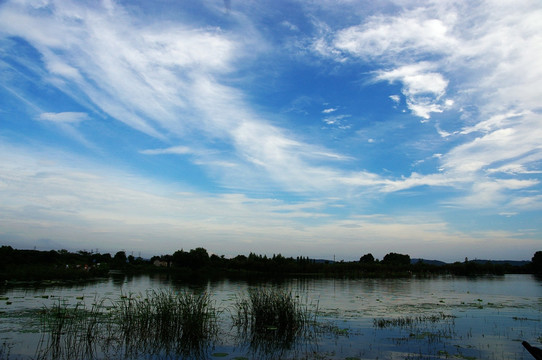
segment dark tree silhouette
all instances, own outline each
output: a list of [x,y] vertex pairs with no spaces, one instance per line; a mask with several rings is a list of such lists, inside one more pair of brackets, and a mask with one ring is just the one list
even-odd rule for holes
[[375,260],[374,256],[370,253],[363,255],[360,259],[360,263],[367,264],[371,264],[375,262]]
[[542,251],[537,251],[532,258],[532,261],[533,271],[538,274],[542,274]]
[[402,254],[394,253],[390,253],[384,256],[382,263],[388,265],[410,265],[410,257],[411,256]]

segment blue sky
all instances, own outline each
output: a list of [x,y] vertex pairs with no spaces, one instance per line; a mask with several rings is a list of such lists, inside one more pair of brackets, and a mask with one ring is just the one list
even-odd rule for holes
[[528,259],[542,247],[542,65],[542,6],[540,1],[304,1],[89,1],[7,0],[0,5],[0,242],[20,248],[126,251],[150,256],[203,246],[211,253],[229,256],[252,253],[354,260],[369,252],[379,259],[389,252],[452,261],[468,258]]

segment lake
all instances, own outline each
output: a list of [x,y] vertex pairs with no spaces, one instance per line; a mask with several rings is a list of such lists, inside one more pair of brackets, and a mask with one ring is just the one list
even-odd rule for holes
[[[208,280],[190,283],[180,282],[163,275],[125,276],[119,275],[85,285],[31,287],[27,286],[0,288],[0,358],[19,359],[33,359],[39,357],[38,347],[43,346],[41,333],[40,314],[60,302],[66,306],[89,307],[99,299],[118,299],[123,296],[144,296],[150,290],[167,289],[209,294],[218,312],[218,335],[198,357],[214,359],[424,359],[454,358],[465,359],[533,359],[520,343],[525,340],[536,346],[542,346],[542,280],[530,275],[489,276],[472,278],[444,276],[425,278],[375,279],[348,279],[290,278],[279,281],[243,280]],[[231,313],[235,300],[253,288],[276,287],[290,291],[296,299],[316,314],[316,323],[310,331],[286,342],[276,343],[268,338],[262,344],[258,339],[241,337],[232,326]],[[138,354],[135,359],[157,359],[161,356]],[[91,355],[100,358],[100,353]]]

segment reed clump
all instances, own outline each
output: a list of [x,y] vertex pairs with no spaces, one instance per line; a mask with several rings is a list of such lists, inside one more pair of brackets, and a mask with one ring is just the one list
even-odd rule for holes
[[89,308],[80,302],[71,307],[66,303],[58,300],[51,308],[43,310],[41,320],[44,334],[48,335],[46,339],[42,337],[36,358],[41,359],[70,359],[74,356],[82,358],[93,358],[96,353],[101,335],[99,328],[99,324],[105,320],[106,316],[101,310],[102,302],[94,302]]
[[158,292],[153,291],[145,298],[131,297],[122,297],[118,303],[118,310],[115,315],[125,342],[143,349],[162,349],[168,352],[181,352],[197,350],[204,342],[211,340],[217,331],[216,310],[208,294],[202,293],[197,295],[184,292],[179,294],[163,291]]
[[289,291],[282,289],[261,287],[248,290],[248,294],[239,296],[236,300],[232,313],[233,325],[237,327],[238,333],[238,340],[241,347],[246,346],[254,358],[263,359],[281,359],[289,351],[295,353],[306,347],[306,342],[313,338],[316,327],[317,306],[314,306],[294,295]]
[[181,354],[190,354],[196,357],[204,352],[217,333],[216,309],[208,294],[175,293],[171,291],[152,291],[143,296],[123,296],[115,301],[107,299],[95,300],[90,307],[81,302],[74,306],[70,306],[60,301],[50,308],[44,309],[42,317],[43,332],[44,336],[36,356],[37,359],[66,359],[123,358],[137,358],[144,354],[153,354],[157,356]]
[[250,329],[257,332],[268,331],[283,333],[294,334],[305,329],[314,318],[315,314],[309,308],[306,304],[302,304],[298,297],[294,297],[290,291],[274,288],[259,288],[255,289],[250,289],[247,296],[238,298],[235,304],[235,310],[233,318],[234,324],[243,329]]

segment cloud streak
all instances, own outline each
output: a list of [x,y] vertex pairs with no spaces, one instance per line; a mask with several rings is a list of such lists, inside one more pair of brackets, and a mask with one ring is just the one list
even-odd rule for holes
[[39,120],[48,121],[54,123],[64,124],[68,123],[71,124],[75,124],[89,119],[88,113],[76,112],[63,112],[61,113],[43,113],[39,115]]
[[[11,161],[3,157],[0,185],[4,226],[33,239],[44,229],[54,229],[59,238],[86,231],[106,242],[107,237],[132,239],[157,236],[169,247],[183,230],[189,245],[204,237],[220,251],[230,244],[254,243],[276,253],[294,237],[300,250],[312,247],[322,252],[338,238],[337,248],[346,250],[360,242],[383,250],[389,239],[399,246],[415,237],[419,249],[425,244],[487,244],[488,231],[453,230],[450,220],[465,213],[515,214],[510,220],[541,209],[542,68],[535,66],[542,57],[542,10],[538,3],[525,0],[510,4],[493,1],[475,3],[402,1],[394,6],[363,6],[350,2],[298,2],[294,8],[301,9],[286,20],[262,4],[200,2],[194,9],[157,7],[147,13],[143,2],[124,6],[119,2],[31,1],[4,1],[0,6],[0,72],[3,110],[0,135],[5,141],[1,154],[16,154]],[[504,231],[505,224],[497,234],[499,239],[520,239],[528,245],[535,236]],[[48,159],[30,147],[39,147],[50,155]],[[416,217],[404,215],[424,207]]]
[[[240,193],[220,194],[198,193],[184,188],[167,186],[154,182],[150,187],[147,179],[84,159],[46,148],[40,149],[38,153],[30,153],[23,149],[1,146],[2,152],[9,151],[16,155],[10,158],[4,157],[0,160],[0,194],[2,198],[0,236],[5,239],[15,234],[30,241],[41,239],[45,232],[61,246],[76,249],[88,248],[89,244],[104,251],[112,251],[136,249],[146,255],[156,255],[157,248],[164,253],[201,246],[202,238],[210,251],[231,256],[245,254],[255,248],[262,253],[282,253],[288,256],[311,253],[329,259],[331,247],[338,258],[353,260],[352,250],[360,253],[370,247],[377,257],[386,254],[391,246],[398,251],[428,256],[439,247],[450,247],[449,259],[459,258],[463,255],[457,246],[471,242],[488,243],[482,237],[478,239],[450,228],[448,224],[432,215],[392,217],[381,215],[363,216],[355,215],[339,219],[331,215],[327,209],[336,205],[334,200],[287,202],[282,200],[250,198]],[[515,245],[531,242],[530,237],[495,232],[494,236],[502,236],[515,241]]]
[[[342,64],[346,61],[361,61],[375,63],[374,80],[401,84],[407,106],[412,113],[427,122],[436,113],[442,118],[452,108],[460,113],[454,128],[446,131],[438,124],[434,125],[440,136],[452,139],[459,144],[440,157],[440,173],[424,175],[414,173],[405,180],[389,180],[382,190],[403,189],[420,185],[462,187],[472,184],[472,193],[469,199],[477,199],[479,205],[493,206],[491,196],[476,196],[486,185],[497,198],[510,196],[507,201],[513,201],[513,194],[503,189],[512,190],[505,185],[507,180],[499,178],[502,169],[508,174],[517,176],[537,173],[542,154],[539,142],[542,117],[533,96],[542,96],[541,88],[542,72],[539,67],[532,66],[534,59],[542,55],[542,48],[535,28],[540,28],[533,18],[542,14],[542,8],[526,0],[517,6],[489,1],[479,5],[444,2],[420,5],[413,4],[397,14],[375,15],[366,19],[360,24],[328,32],[317,40],[322,45],[316,50],[319,54],[336,59]],[[521,179],[522,189],[539,183],[537,179]],[[467,200],[463,205],[472,205],[475,201]],[[509,169],[521,169],[515,173]]]
[[[232,71],[233,64],[246,50],[239,41],[218,29],[189,29],[179,25],[137,25],[127,12],[116,4],[88,6],[75,2],[46,3],[39,10],[39,17],[30,4],[10,2],[2,7],[0,17],[5,25],[2,30],[9,35],[22,37],[42,53],[43,59],[51,77],[49,81],[82,102],[90,101],[102,112],[138,131],[164,142],[188,142],[188,148],[168,148],[164,150],[143,150],[142,154],[187,154],[191,139],[217,139],[233,150],[218,162],[237,163],[237,172],[242,169],[248,173],[238,173],[238,177],[266,179],[286,189],[295,191],[332,189],[331,180],[338,171],[312,163],[314,158],[339,159],[342,155],[320,156],[314,154],[333,154],[330,150],[298,140],[254,113],[247,104],[241,92],[216,80]],[[76,122],[76,113],[41,114],[39,119],[60,122]],[[218,161],[199,158],[198,164],[216,165]],[[231,187],[238,182],[225,175],[226,186]],[[47,30],[43,33],[34,29],[41,27]],[[267,176],[262,177],[257,174],[263,170]]]

